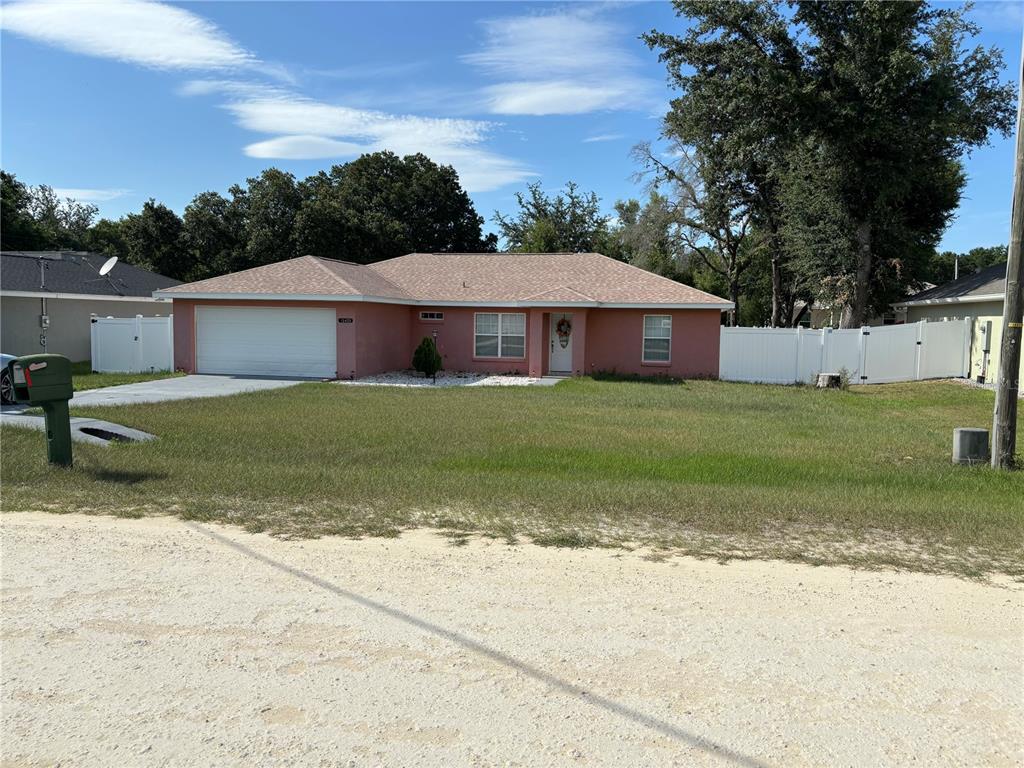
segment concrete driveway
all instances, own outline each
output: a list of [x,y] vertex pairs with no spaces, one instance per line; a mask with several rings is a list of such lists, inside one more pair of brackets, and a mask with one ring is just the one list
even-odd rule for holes
[[296,385],[307,380],[260,377],[242,377],[207,375],[189,375],[181,377],[109,387],[76,393],[70,404],[71,408],[101,405],[124,405],[232,395],[248,392],[277,389]]

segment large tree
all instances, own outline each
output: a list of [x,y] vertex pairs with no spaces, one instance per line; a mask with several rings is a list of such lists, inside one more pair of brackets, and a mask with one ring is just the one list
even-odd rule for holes
[[[933,10],[921,2],[793,3],[789,19],[768,1],[722,3],[701,0],[675,0],[677,12],[693,21],[683,36],[652,32],[645,39],[660,50],[674,84],[682,92],[666,119],[666,134],[721,160],[723,172],[744,177],[749,188],[755,226],[765,234],[772,258],[773,325],[783,322],[787,297],[799,291],[809,269],[824,282],[818,287],[848,302],[845,325],[858,325],[917,280],[958,202],[963,183],[961,159],[972,148],[985,143],[992,130],[1008,132],[1012,119],[1012,87],[998,82],[1003,63],[998,49],[965,48],[965,40],[978,32],[960,9]],[[816,263],[808,261],[806,243],[822,234],[814,210],[801,209],[798,195],[782,187],[790,182],[814,191],[809,207],[829,212],[831,225],[842,223],[845,254],[829,248]],[[798,172],[808,155],[822,170],[821,178],[809,179]],[[801,226],[814,230],[798,235]]]
[[615,207],[618,223],[613,231],[630,263],[645,270],[673,279],[689,283],[694,280],[688,252],[683,248],[677,211],[672,201],[656,189],[651,189],[647,200],[642,204],[634,199],[616,202]]
[[265,169],[258,177],[247,179],[247,186],[234,185],[229,189],[235,214],[240,218],[244,243],[237,268],[249,268],[277,262],[299,255],[295,242],[295,222],[302,200],[301,193],[293,175],[275,168]]
[[209,191],[197,194],[185,208],[180,239],[180,245],[191,266],[189,280],[197,280],[230,272],[248,266],[243,260],[244,255],[243,222],[240,207],[217,192]]
[[675,0],[677,14],[689,17],[692,22],[683,36],[653,31],[643,37],[650,47],[660,49],[659,60],[666,64],[671,84],[680,92],[665,118],[663,132],[670,141],[692,148],[722,179],[707,179],[710,187],[724,187],[750,217],[750,224],[761,231],[769,256],[772,279],[772,325],[786,325],[786,304],[791,304],[792,290],[786,279],[786,253],[780,240],[779,180],[781,163],[794,139],[794,124],[799,124],[806,100],[801,87],[801,54],[790,34],[788,24],[773,2],[717,2],[713,0]]
[[48,248],[71,250],[78,250],[85,246],[87,233],[98,211],[97,206],[78,202],[70,198],[62,198],[50,187],[45,184],[30,188],[29,210],[31,215],[42,234]]
[[582,193],[574,182],[568,182],[563,192],[550,196],[543,191],[540,182],[528,184],[526,193],[515,193],[519,209],[514,216],[495,213],[494,220],[507,247],[510,251],[543,253],[564,252],[600,252],[615,258],[622,258],[623,254],[611,232],[608,216],[601,212],[600,198],[594,193]]
[[122,231],[126,248],[126,261],[165,276],[181,280],[187,280],[193,266],[191,259],[180,248],[179,241],[182,225],[181,220],[174,211],[150,198],[139,213],[128,214],[121,222]]
[[645,142],[634,147],[633,154],[644,169],[635,176],[639,179],[647,178],[653,194],[659,191],[666,193],[652,199],[659,200],[673,220],[672,234],[681,250],[711,275],[716,289],[723,288],[736,307],[731,315],[734,324],[739,314],[741,302],[741,291],[745,275],[759,246],[752,235],[755,216],[743,177],[729,174],[728,169],[720,166],[721,158],[675,144],[671,162],[664,160]]
[[96,206],[82,203],[70,198],[61,198],[50,186],[42,185],[33,187],[23,184],[11,173],[0,171],[0,210],[3,214],[0,226],[3,248],[22,250],[78,250],[86,247],[88,231],[98,210]]
[[1012,122],[1013,88],[998,82],[1003,62],[998,49],[965,48],[965,40],[980,31],[966,19],[964,9],[935,10],[919,2],[889,3],[874,0],[860,3],[806,3],[796,7],[795,21],[810,35],[804,47],[808,88],[812,96],[814,121],[811,133],[830,149],[836,170],[835,196],[848,214],[856,251],[848,325],[858,325],[898,296],[903,287],[884,274],[912,280],[921,272],[958,204],[964,181],[961,159],[971,148],[985,144],[992,129],[1008,135]]
[[29,188],[12,174],[5,171],[0,171],[0,245],[7,250],[37,250],[47,247],[45,237],[33,217],[30,209],[31,197]]
[[467,193],[462,189],[457,173],[451,166],[439,165],[421,153],[400,157],[388,150],[361,156],[356,160],[309,177],[298,186],[302,200],[295,222],[295,239],[297,251],[362,263],[369,263],[415,251],[438,252],[474,252],[495,250],[495,237],[482,234],[483,219],[477,213]]
[[86,236],[86,250],[110,256],[116,256],[122,259],[128,260],[128,245],[125,238],[125,232],[124,219],[115,220],[103,218],[92,225]]

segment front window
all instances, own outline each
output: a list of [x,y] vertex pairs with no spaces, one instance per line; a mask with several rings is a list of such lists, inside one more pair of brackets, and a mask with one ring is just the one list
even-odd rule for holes
[[474,353],[476,357],[525,358],[525,339],[526,317],[524,313],[476,313],[475,318],[475,336]]
[[670,362],[671,332],[671,315],[645,315],[644,320],[643,347],[643,362]]

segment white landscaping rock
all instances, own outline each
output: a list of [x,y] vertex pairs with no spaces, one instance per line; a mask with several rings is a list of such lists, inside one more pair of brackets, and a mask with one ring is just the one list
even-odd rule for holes
[[527,386],[542,383],[540,378],[517,375],[494,375],[466,372],[439,372],[435,381],[410,371],[394,371],[353,380],[339,381],[338,384],[353,386],[385,386],[427,388],[445,387],[488,386]]

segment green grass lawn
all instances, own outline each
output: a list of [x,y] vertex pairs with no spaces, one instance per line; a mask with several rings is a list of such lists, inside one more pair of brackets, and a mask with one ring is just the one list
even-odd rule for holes
[[74,470],[49,469],[40,433],[4,428],[1,466],[4,510],[82,511],[130,515],[170,512],[194,519],[227,521],[285,536],[393,534],[408,526],[429,525],[444,528],[456,541],[471,532],[548,544],[645,546],[653,557],[671,551],[718,557],[774,557],[979,574],[987,572],[1024,573],[1024,473],[998,473],[986,467],[955,467],[949,462],[953,427],[989,425],[993,393],[942,382],[860,387],[847,392],[696,381],[674,385],[604,382],[580,379],[545,388],[522,387],[421,390],[312,384],[226,398],[74,411],[153,432],[158,442],[102,448],[76,444]]
[[72,363],[72,370],[73,386],[75,391],[82,391],[118,385],[149,381],[186,375],[179,372],[133,373],[92,373],[90,361]]

